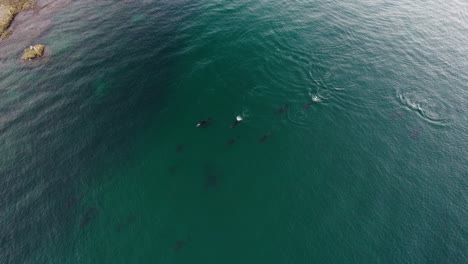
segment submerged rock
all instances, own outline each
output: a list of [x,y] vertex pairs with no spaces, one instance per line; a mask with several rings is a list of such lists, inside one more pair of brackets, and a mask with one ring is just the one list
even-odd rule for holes
[[23,60],[31,60],[39,58],[43,56],[44,54],[45,46],[43,45],[33,45],[35,46],[30,46],[30,47],[24,50],[22,57]]

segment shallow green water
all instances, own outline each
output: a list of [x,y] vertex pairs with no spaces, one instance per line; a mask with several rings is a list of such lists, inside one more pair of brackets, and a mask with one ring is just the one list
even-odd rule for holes
[[[0,45],[0,259],[2,263],[465,263],[467,259],[468,178],[468,5],[462,1],[338,1],[228,1],[222,0],[106,2],[81,1],[57,9],[52,19],[41,20],[40,13],[33,18],[37,28],[48,28],[14,43],[13,39]],[[17,60],[23,46],[33,42],[48,44],[48,58],[28,65]],[[206,128],[195,128],[198,122],[211,116],[213,120]],[[238,114],[246,119],[235,128],[228,128]]]

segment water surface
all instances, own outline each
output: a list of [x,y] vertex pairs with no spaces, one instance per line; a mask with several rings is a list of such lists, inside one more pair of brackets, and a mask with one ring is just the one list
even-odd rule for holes
[[[462,263],[467,260],[468,178],[468,5],[463,1],[315,1],[216,0],[90,1],[58,2],[19,17],[14,36],[0,45],[0,259],[2,263]],[[48,56],[40,61],[25,64],[18,59],[24,47],[36,42],[48,45]],[[210,116],[213,120],[207,128],[197,129],[194,125]],[[233,129],[228,126],[240,115],[246,119]],[[30,18],[35,23],[24,28]]]

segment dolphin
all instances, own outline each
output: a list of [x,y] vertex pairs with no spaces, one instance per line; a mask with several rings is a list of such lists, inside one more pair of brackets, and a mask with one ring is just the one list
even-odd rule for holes
[[184,145],[180,145],[176,147],[176,152],[180,152],[183,151],[184,147]]
[[178,251],[184,247],[190,242],[191,242],[191,238],[189,234],[189,237],[187,239],[183,240],[177,240],[174,245],[174,250],[177,251]]
[[271,135],[267,134],[264,134],[259,140],[260,143],[262,143],[267,139],[269,139],[267,138]]
[[285,104],[287,105],[285,105],[277,110],[276,113],[277,114],[282,114],[287,112],[289,108],[289,105]]
[[207,164],[205,168],[204,183],[204,187],[207,188],[213,188],[217,187],[220,174],[212,165],[208,164]]
[[181,249],[185,246],[187,242],[185,241],[176,241],[174,248],[177,252],[179,250]]
[[169,167],[169,171],[171,174],[175,174],[176,173],[178,169],[178,165],[172,165]]
[[401,111],[396,111],[398,112],[394,112],[391,114],[387,116],[392,120],[399,120],[404,118],[405,113]]
[[132,214],[129,214],[125,220],[125,221],[117,225],[115,229],[117,231],[115,232],[120,232],[127,228],[130,225],[136,221],[136,217]]
[[231,139],[226,143],[229,145],[231,145],[235,143],[235,141],[236,143],[239,138],[239,136],[236,137]]
[[80,224],[80,227],[84,227],[95,217],[96,209],[96,208],[91,207],[93,208],[89,208],[85,213],[83,219]]
[[211,174],[207,175],[206,174],[205,181],[205,187],[208,188],[213,188],[217,186],[217,183],[218,179],[217,175]]
[[71,197],[67,200],[65,208],[68,209],[74,206],[78,203],[78,199],[74,197]]
[[230,128],[235,128],[238,124],[239,123],[244,120],[243,119],[241,116],[237,116],[235,121],[231,124]]
[[196,127],[205,127],[208,123],[208,122],[212,120],[211,118],[206,118],[208,119],[203,120],[199,123],[198,123]]
[[417,128],[410,131],[410,138],[413,139],[419,139],[419,138],[421,134],[421,130],[423,129],[419,128]]
[[307,103],[306,105],[304,105],[303,109],[305,110],[310,108],[312,105],[312,103],[311,102]]

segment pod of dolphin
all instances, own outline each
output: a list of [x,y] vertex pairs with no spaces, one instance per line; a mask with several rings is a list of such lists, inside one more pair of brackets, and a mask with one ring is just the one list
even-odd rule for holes
[[[214,120],[210,117],[208,117],[208,118],[201,121],[195,126],[198,128],[203,128],[209,126],[209,124]],[[286,104],[275,111],[276,114],[282,114],[286,113],[289,109],[289,106],[290,105]],[[231,123],[230,128],[235,128],[239,123],[243,121],[243,117],[241,116],[237,116],[235,120]],[[270,135],[271,134],[267,133],[260,137],[258,142],[262,143],[266,141],[269,137]],[[309,102],[303,106],[303,110],[306,110],[312,107],[313,103]],[[231,145],[238,141],[239,137],[238,137],[231,139],[228,141],[228,145]],[[314,97],[314,102],[318,102],[318,98]]]
[[[217,186],[220,173],[208,165],[205,169],[205,176],[204,187],[208,189],[216,188]],[[86,227],[97,215],[97,207],[89,207],[83,215],[79,224],[80,228]],[[120,233],[122,231],[137,220],[137,217],[131,213],[115,227],[115,231]],[[190,236],[188,238],[176,240],[172,247],[174,251],[178,251],[185,247],[191,241]],[[68,209],[75,206],[79,203],[80,198],[72,197],[65,202],[65,208]],[[210,117],[209,117],[199,122],[196,126],[198,128],[207,128],[214,120]],[[315,103],[320,102],[320,97],[314,96],[311,102],[306,103],[301,109],[304,111],[312,107]],[[286,104],[276,110],[275,113],[279,115],[287,113],[290,107],[290,104]],[[419,137],[422,129],[419,127],[410,131],[410,138],[415,139]],[[234,128],[245,119],[241,116],[237,116],[230,126],[231,130]],[[389,116],[390,120],[395,120],[403,118],[404,114],[403,112],[396,112]],[[270,136],[270,133],[266,133],[260,137],[258,141],[263,144]],[[237,136],[227,141],[227,145],[232,145],[238,141],[241,137]],[[173,174],[177,172],[179,165],[174,165],[169,168],[170,173]],[[182,152],[186,146],[182,144],[175,147],[175,152]]]
[[[205,188],[214,188],[217,186],[218,174],[212,170],[214,169],[208,167],[206,169]],[[89,224],[89,222],[97,216],[97,208],[93,207],[89,207],[84,214],[79,225],[82,229]],[[118,224],[116,228],[115,227],[116,232],[120,232],[136,220],[135,215],[131,214],[124,221]],[[190,240],[190,238],[176,241],[172,248],[176,251],[182,250]],[[199,122],[196,126],[198,128],[203,128],[207,127],[212,123],[213,119],[209,117]],[[232,129],[236,127],[240,123],[245,119],[241,116],[236,116],[236,119],[231,123],[230,128]],[[290,106],[286,104],[275,111],[276,114],[283,114],[288,111]],[[66,204],[66,208],[72,207],[74,205],[79,201],[75,198],[70,198]],[[258,141],[261,143],[265,142],[270,136],[270,133],[266,133],[260,137]],[[228,145],[232,145],[238,141],[240,137],[236,135],[236,137],[229,140],[227,142]],[[313,103],[309,102],[303,106],[303,110],[306,110],[312,107]],[[180,152],[184,150],[185,146],[183,145],[178,145],[176,148],[176,152]],[[175,173],[177,169],[177,166],[171,166],[170,169],[171,174]],[[315,102],[319,101],[313,100]]]

